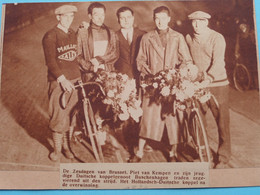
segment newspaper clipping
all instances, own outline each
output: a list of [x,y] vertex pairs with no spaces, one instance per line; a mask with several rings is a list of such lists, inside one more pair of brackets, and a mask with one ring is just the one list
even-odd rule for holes
[[260,179],[260,160],[259,133],[260,123],[259,81],[254,0],[202,0],[184,1],[175,1],[54,2],[42,3],[8,3],[2,5],[0,60],[1,64],[0,141],[0,189],[132,189],[155,188],[194,188],[215,187],[258,186]]

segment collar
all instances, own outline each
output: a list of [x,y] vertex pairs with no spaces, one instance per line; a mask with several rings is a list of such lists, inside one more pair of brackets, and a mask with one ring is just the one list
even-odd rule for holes
[[157,31],[159,35],[163,35],[169,32],[169,26],[168,28],[164,30],[159,30],[157,27],[156,30]]
[[206,31],[201,34],[198,34],[194,33],[194,38],[198,40],[202,40],[207,38],[210,33],[210,28],[208,28],[205,30]]
[[59,23],[57,26],[57,28],[61,29],[61,30],[67,34],[69,31],[70,30],[64,27]]
[[98,30],[105,29],[105,28],[103,23],[102,26],[98,26],[91,21],[90,23],[90,27],[93,29]]
[[134,29],[133,28],[132,26],[131,28],[125,29],[121,28],[121,32],[124,34],[125,33],[130,33],[128,32],[132,33]]

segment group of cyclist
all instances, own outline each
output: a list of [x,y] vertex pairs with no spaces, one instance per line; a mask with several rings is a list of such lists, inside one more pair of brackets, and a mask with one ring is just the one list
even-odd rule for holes
[[[50,128],[52,132],[54,145],[54,151],[50,153],[50,160],[59,161],[63,152],[66,158],[73,159],[74,155],[69,145],[70,114],[72,107],[78,102],[78,96],[74,89],[74,83],[81,78],[86,82],[90,80],[98,69],[103,69],[107,71],[119,71],[138,81],[138,77],[148,74],[155,74],[162,70],[193,64],[197,66],[201,74],[201,86],[208,88],[218,101],[218,107],[210,100],[208,104],[215,118],[218,127],[219,143],[217,154],[216,168],[226,168],[231,156],[228,101],[229,87],[224,59],[226,46],[224,36],[208,27],[211,15],[201,11],[197,11],[188,15],[193,31],[185,37],[169,27],[171,16],[169,8],[165,6],[156,7],[153,11],[153,17],[156,28],[148,33],[133,27],[134,21],[134,11],[128,7],[122,7],[118,9],[116,15],[121,28],[116,33],[104,24],[106,8],[103,4],[96,2],[88,6],[89,25],[83,25],[76,34],[70,27],[73,21],[74,15],[77,11],[77,7],[70,5],[64,5],[57,8],[54,12],[59,23],[44,35],[43,45],[46,62],[48,68]],[[171,106],[153,103],[148,97],[143,97],[142,102],[143,115],[139,125],[128,123],[123,127],[127,129],[140,127],[138,145],[138,150],[130,156],[129,162],[140,162],[144,154],[144,148],[147,140],[161,141],[164,132],[166,129],[171,148],[169,152],[169,161],[174,162],[178,161],[177,149],[180,142],[179,137],[180,129],[177,117],[170,114],[161,119],[161,110],[166,109],[171,109]],[[66,90],[70,95],[65,109],[60,106],[60,94]],[[205,121],[206,112],[200,112]]]

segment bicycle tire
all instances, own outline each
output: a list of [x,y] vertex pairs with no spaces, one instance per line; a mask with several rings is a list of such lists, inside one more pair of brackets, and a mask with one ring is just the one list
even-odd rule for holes
[[192,138],[189,131],[189,122],[187,116],[185,116],[185,118],[183,120],[182,129],[181,136],[181,140],[184,144],[185,145],[193,140],[192,139]]
[[243,92],[249,89],[251,84],[252,80],[250,73],[248,69],[245,65],[241,64],[237,64],[234,70],[233,75],[233,79],[235,87],[238,91]]
[[194,111],[190,119],[191,120],[189,124],[190,124],[189,128],[189,132],[192,138],[192,144],[193,144],[201,162],[208,162],[210,167],[212,166],[212,162],[210,148],[208,142],[207,136],[204,125],[203,126],[202,120],[198,112],[196,111]]
[[102,148],[100,142],[99,144],[99,140],[97,136],[97,126],[96,121],[95,119],[93,110],[89,101],[89,109],[90,121],[93,129],[95,141],[96,141],[96,145],[98,150],[99,157],[102,163],[103,161],[104,163],[104,158]]
[[91,123],[89,116],[89,102],[85,100],[83,102],[84,121],[85,125],[87,129],[89,138],[91,143],[92,149],[95,157],[98,163],[99,162],[100,164],[101,160],[97,149],[98,148],[97,143],[97,139],[95,139],[96,137],[95,138],[95,133],[93,131]]

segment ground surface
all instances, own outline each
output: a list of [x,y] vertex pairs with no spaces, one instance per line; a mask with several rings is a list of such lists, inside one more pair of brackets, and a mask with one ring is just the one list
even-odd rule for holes
[[[3,60],[1,80],[0,125],[0,170],[57,170],[57,165],[49,160],[48,155],[52,148],[50,133],[48,129],[47,96],[47,69],[44,63],[43,52],[41,44],[41,39],[46,31],[55,25],[55,18],[51,15],[47,15],[36,20],[35,23],[17,31],[5,35],[4,39]],[[232,159],[229,165],[231,167],[260,167],[260,113],[259,94],[257,90],[252,90],[241,93],[230,87],[230,124],[232,143]],[[71,161],[74,162],[95,162],[93,155],[83,146],[79,143],[73,142],[73,148],[75,152],[81,158]],[[142,162],[163,162],[167,160],[160,150],[155,149],[153,152],[146,153]],[[113,151],[112,154],[106,157],[106,162],[126,162],[127,153],[121,146],[120,150]],[[208,115],[210,145],[214,151],[217,147],[217,136],[214,121],[210,115]],[[81,21],[86,20],[86,8],[89,3],[85,3],[79,9],[78,15],[75,19],[74,28],[79,25]],[[115,8],[109,7],[108,14],[115,19],[107,20],[107,24],[112,26],[116,29],[116,21],[114,13]],[[148,30],[152,28],[151,20],[145,19],[145,16],[143,22],[147,24],[143,29]],[[136,5],[136,14],[139,15],[145,10],[143,6]],[[64,157],[61,162],[71,162]],[[117,7],[122,6],[119,2]],[[148,15],[152,13],[144,12]]]

